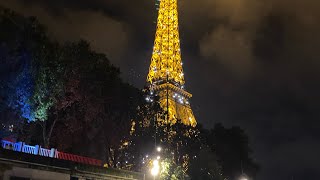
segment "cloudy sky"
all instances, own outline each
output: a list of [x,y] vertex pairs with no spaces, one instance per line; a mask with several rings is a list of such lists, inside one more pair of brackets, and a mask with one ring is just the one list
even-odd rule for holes
[[[289,180],[293,175],[295,179],[316,180],[320,177],[320,72],[320,1],[316,0],[179,0],[181,47],[188,90],[193,94],[192,105],[199,122],[210,128],[217,122],[221,122],[227,126],[240,125],[249,134],[256,159],[263,167],[258,180]],[[11,8],[18,12],[28,16],[36,16],[43,24],[47,25],[51,37],[57,39],[62,42],[83,39],[89,41],[94,49],[107,55],[114,64],[121,67],[125,79],[138,87],[142,87],[145,82],[151,54],[155,29],[156,12],[154,8],[154,0],[71,0],[67,2],[63,0],[0,0],[0,5]]]

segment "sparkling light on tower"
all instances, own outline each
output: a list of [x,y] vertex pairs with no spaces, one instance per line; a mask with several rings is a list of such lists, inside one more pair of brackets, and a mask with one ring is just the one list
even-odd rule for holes
[[150,92],[158,94],[161,107],[167,112],[166,122],[171,123],[175,123],[177,119],[181,119],[184,124],[194,126],[196,125],[196,120],[190,105],[189,100],[193,95],[184,90],[185,81],[181,57],[179,33],[177,0],[161,0],[159,6],[157,25],[154,46],[147,81],[149,85]]

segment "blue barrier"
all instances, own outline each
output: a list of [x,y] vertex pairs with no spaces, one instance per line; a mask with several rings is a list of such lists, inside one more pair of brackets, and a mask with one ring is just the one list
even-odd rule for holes
[[50,149],[52,150],[43,148],[41,146],[37,145],[34,146],[28,145],[23,142],[18,142],[14,143],[9,141],[3,140],[2,139],[1,144],[2,148],[11,150],[15,151],[20,152],[31,154],[38,155],[46,157],[54,157],[55,150],[54,148]]

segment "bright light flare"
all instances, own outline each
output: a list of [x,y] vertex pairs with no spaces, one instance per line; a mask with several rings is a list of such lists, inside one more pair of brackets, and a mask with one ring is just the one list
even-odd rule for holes
[[242,178],[241,176],[239,180],[249,180],[247,177],[243,176]]
[[157,176],[159,172],[159,169],[155,168],[152,168],[151,171],[152,176]]
[[154,176],[157,176],[159,174],[160,170],[159,161],[158,160],[154,160],[153,162],[153,166],[151,170],[151,174]]
[[160,152],[162,151],[162,148],[161,147],[157,147],[157,151]]

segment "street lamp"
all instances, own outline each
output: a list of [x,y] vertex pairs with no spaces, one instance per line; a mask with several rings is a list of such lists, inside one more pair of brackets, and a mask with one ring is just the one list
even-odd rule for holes
[[158,148],[157,146],[157,151],[160,152],[161,152],[162,148],[159,146]]
[[154,177],[158,175],[160,170],[159,161],[158,160],[154,160],[153,162],[153,166],[151,170],[152,177],[153,175]]

